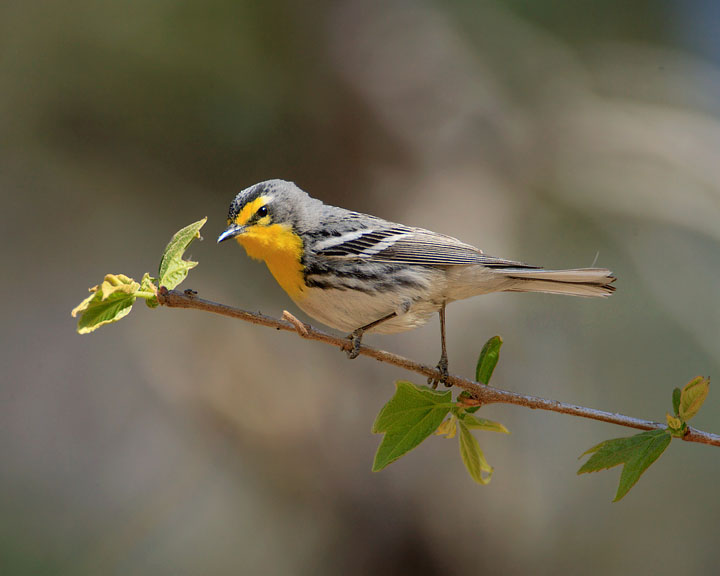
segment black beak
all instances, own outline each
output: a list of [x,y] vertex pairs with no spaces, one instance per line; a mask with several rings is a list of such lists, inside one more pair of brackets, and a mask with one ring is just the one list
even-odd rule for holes
[[217,239],[217,243],[220,243],[228,239],[234,238],[242,233],[246,230],[246,226],[240,226],[235,224],[231,224]]

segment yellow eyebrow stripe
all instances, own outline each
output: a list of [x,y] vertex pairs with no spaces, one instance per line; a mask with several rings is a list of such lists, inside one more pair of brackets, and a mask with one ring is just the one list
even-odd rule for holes
[[245,205],[235,219],[234,223],[239,226],[242,226],[246,224],[260,207],[268,202],[269,198],[266,196],[260,196],[251,202]]

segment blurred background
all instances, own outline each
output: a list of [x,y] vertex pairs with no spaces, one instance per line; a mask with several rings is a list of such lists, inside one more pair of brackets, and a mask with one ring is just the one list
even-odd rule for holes
[[[0,398],[0,573],[5,574],[458,574],[657,573],[716,574],[718,563],[720,451],[677,441],[622,502],[612,505],[619,471],[577,477],[578,455],[601,440],[632,433],[614,426],[508,406],[487,406],[481,413],[510,427],[512,435],[477,434],[495,474],[489,487],[474,486],[460,460],[456,442],[435,437],[378,475],[369,471],[379,439],[369,428],[399,378],[422,379],[365,358],[350,362],[337,350],[282,333],[195,311],[137,308],[120,323],[80,337],[69,312],[106,273],[152,274],[172,232],[206,215],[205,241],[193,244],[190,255],[200,262],[184,285],[210,299],[277,316],[286,308],[306,321],[262,266],[233,244],[215,245],[233,195],[256,181],[287,178],[324,201],[457,236],[489,253],[551,267],[605,266],[616,271],[618,293],[608,300],[593,301],[545,295],[496,294],[454,304],[448,313],[451,371],[471,377],[481,344],[496,333],[506,340],[493,383],[499,387],[646,418],[663,419],[673,389],[697,375],[720,377],[720,68],[720,6],[711,0],[626,2],[349,0],[303,3],[290,1],[8,2],[0,3],[0,217],[5,240]],[[367,343],[434,364],[439,352],[437,319],[424,328],[400,335],[368,337]],[[693,424],[720,433],[720,394],[715,389]]]

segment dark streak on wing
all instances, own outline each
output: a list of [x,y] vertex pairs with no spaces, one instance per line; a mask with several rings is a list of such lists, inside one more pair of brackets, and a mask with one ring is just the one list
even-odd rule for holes
[[[399,226],[380,229],[371,229],[358,238],[332,246],[318,252],[321,256],[349,259],[372,259],[376,261],[432,266],[445,266],[477,264],[493,268],[538,268],[519,262],[497,258],[483,254],[480,250],[451,237],[425,230]],[[397,238],[389,246],[377,252],[373,252],[372,248],[385,241],[393,239]]]

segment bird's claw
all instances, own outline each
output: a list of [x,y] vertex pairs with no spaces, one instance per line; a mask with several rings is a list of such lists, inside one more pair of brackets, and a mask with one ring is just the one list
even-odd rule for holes
[[448,361],[447,357],[442,357],[435,368],[440,372],[440,378],[429,377],[427,381],[428,385],[432,387],[433,390],[437,389],[438,384],[441,383],[447,387],[452,386],[448,382],[449,375],[448,366]]
[[348,336],[351,346],[344,349],[349,359],[354,359],[358,357],[360,350],[362,339],[362,332],[356,331]]

